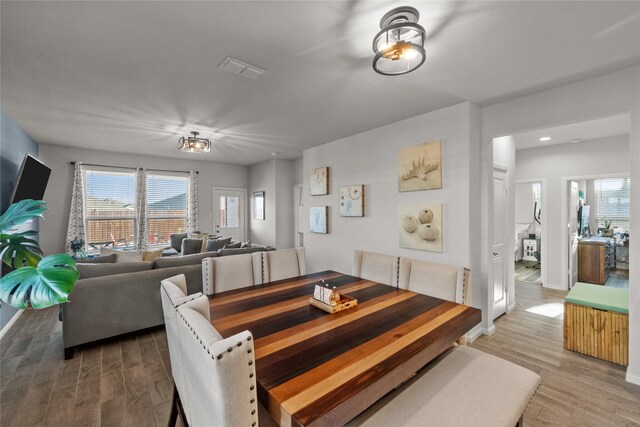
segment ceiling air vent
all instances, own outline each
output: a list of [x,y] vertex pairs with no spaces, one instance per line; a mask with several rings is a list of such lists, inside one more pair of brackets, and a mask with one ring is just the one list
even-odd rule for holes
[[248,78],[252,80],[256,80],[266,72],[261,69],[238,60],[230,57],[226,57],[219,66],[222,70]]

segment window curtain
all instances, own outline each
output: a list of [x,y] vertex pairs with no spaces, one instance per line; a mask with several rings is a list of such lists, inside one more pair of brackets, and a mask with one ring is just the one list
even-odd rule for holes
[[75,240],[82,240],[86,242],[86,235],[84,190],[84,165],[80,162],[76,162],[74,170],[74,179],[73,183],[71,205],[65,247],[68,254],[73,254],[73,251],[70,247],[70,243]]
[[197,171],[190,171],[189,176],[189,181],[187,203],[187,223],[186,232],[193,232],[199,230],[198,213],[198,205],[197,182]]
[[137,230],[136,243],[136,248],[144,250],[148,249],[149,243],[149,229],[147,213],[147,171],[143,168],[136,168],[136,202],[135,206],[136,210]]

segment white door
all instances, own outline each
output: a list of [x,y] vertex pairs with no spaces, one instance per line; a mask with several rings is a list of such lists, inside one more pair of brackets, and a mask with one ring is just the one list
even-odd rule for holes
[[293,205],[294,213],[294,234],[295,238],[294,245],[297,248],[304,247],[304,224],[303,219],[305,218],[304,213],[303,188],[300,184],[293,187],[294,193],[294,201]]
[[246,199],[246,189],[239,189],[214,188],[213,200],[214,206],[214,227],[215,233],[227,237],[231,237],[235,241],[246,241],[245,237],[246,219],[245,211]]
[[570,290],[577,281],[578,273],[578,258],[577,254],[578,250],[578,206],[579,190],[577,182],[571,181],[568,187],[568,236],[569,240],[568,245],[569,251],[568,258],[569,262],[568,271],[568,287]]
[[512,246],[507,246],[506,226],[507,220],[507,194],[506,171],[499,169],[494,169],[493,174],[493,182],[494,204],[491,264],[493,287],[493,319],[507,312],[507,289],[505,255],[505,250],[514,250]]

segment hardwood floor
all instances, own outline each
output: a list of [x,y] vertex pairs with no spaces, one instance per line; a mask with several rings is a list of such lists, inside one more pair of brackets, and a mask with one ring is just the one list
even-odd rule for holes
[[480,336],[471,346],[511,361],[538,373],[543,378],[540,387],[525,412],[524,420],[526,426],[640,426],[640,387],[625,381],[625,368],[614,364],[572,352],[563,349],[563,331],[562,327],[563,299],[566,292],[546,289],[534,284],[516,283],[516,307],[513,312],[498,319],[495,324],[496,332],[490,336]]
[[523,282],[541,285],[541,269],[532,267],[536,264],[536,262],[526,261],[517,261],[515,264],[515,282]]
[[[24,312],[0,342],[0,426],[77,426],[114,425],[165,426],[168,419],[172,386],[166,337],[163,328],[83,348],[69,361],[63,361],[61,324],[57,319],[57,308]],[[625,368],[565,350],[562,346],[562,305],[564,292],[545,289],[537,285],[518,283],[516,294],[517,309],[497,320],[495,334],[478,338],[471,346],[504,358],[539,373],[542,378],[541,386],[525,412],[525,426],[640,426],[640,387],[624,381]]]

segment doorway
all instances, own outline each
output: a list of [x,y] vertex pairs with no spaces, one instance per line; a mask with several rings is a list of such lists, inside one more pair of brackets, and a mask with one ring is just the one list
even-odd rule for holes
[[545,240],[544,231],[543,206],[544,178],[537,179],[516,181],[514,194],[515,206],[515,243],[514,247],[515,253],[514,282],[542,285],[544,274],[543,251],[542,247]]
[[231,238],[236,241],[246,241],[246,189],[222,188],[213,188],[213,195],[214,229],[216,234]]
[[494,165],[493,170],[493,187],[494,205],[491,272],[493,293],[493,315],[494,319],[507,312],[507,289],[505,253],[505,248],[507,245],[507,229],[506,225],[508,216],[507,205],[508,186],[507,181],[507,168],[498,165]]

